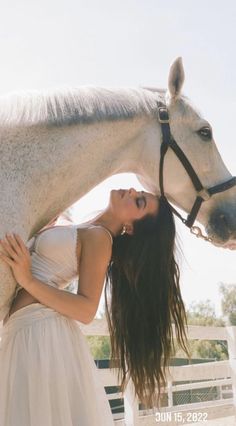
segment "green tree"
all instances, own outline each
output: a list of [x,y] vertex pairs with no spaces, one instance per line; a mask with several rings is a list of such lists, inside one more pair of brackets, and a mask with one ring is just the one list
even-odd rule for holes
[[[105,359],[110,359],[111,351],[110,341],[110,337],[108,336],[86,336],[89,347],[94,359],[100,360]],[[105,318],[105,311],[99,313],[99,315],[95,315],[97,319],[101,319]]]
[[228,284],[220,283],[220,285],[219,289],[223,297],[222,300],[221,304],[222,308],[222,311],[224,315],[227,319],[228,325],[236,325],[236,285],[234,284]]
[[192,302],[187,310],[187,321],[189,325],[193,325],[214,326],[224,326],[225,324],[223,319],[217,317],[215,311],[214,306],[211,305],[211,301],[208,299],[204,301],[194,302]]
[[88,343],[90,349],[94,359],[100,360],[105,359],[110,359],[110,340],[109,336],[86,336]]
[[[223,319],[216,316],[214,308],[211,304],[210,300],[208,298],[207,300],[198,302],[192,302],[188,309],[186,309],[187,317],[187,321],[188,325],[217,326],[224,326],[225,324]],[[213,340],[199,340],[191,340],[188,342],[189,346],[189,351],[192,358],[213,358],[219,360],[228,359],[228,353],[226,343],[226,341]],[[179,347],[175,353],[175,357],[187,357]]]

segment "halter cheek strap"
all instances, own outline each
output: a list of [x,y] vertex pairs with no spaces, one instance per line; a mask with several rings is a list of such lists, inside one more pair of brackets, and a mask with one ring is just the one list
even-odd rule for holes
[[[191,232],[198,236],[202,237],[209,241],[213,241],[208,237],[204,237],[201,233],[200,228],[193,226],[201,206],[202,202],[210,199],[212,195],[226,190],[236,185],[236,177],[233,177],[227,181],[206,189],[202,184],[191,164],[186,156],[174,139],[171,134],[169,123],[169,113],[165,104],[161,102],[158,102],[158,119],[161,125],[162,135],[162,142],[160,150],[159,184],[160,188],[161,196],[165,198],[174,214],[181,219],[181,220],[186,226],[190,228]],[[180,213],[169,203],[164,194],[164,183],[163,179],[164,161],[168,148],[172,149],[182,164],[190,178],[197,193],[196,199],[190,212],[186,219],[182,217]]]

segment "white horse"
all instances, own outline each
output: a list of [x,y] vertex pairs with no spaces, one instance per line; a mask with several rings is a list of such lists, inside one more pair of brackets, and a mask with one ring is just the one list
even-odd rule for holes
[[[0,180],[1,214],[0,227],[0,239],[8,232],[17,232],[26,241],[35,233],[103,180],[117,173],[128,172],[135,173],[146,190],[159,194],[159,172],[160,146],[162,138],[160,124],[157,118],[157,101],[165,99],[169,110],[171,133],[190,161],[206,188],[225,181],[231,177],[218,152],[210,129],[210,125],[191,105],[188,99],[180,94],[184,79],[184,73],[181,57],[172,64],[169,75],[168,90],[152,90],[141,88],[112,89],[85,87],[60,91],[7,96],[0,99],[0,153],[1,157]],[[236,240],[236,191],[235,187],[214,196],[209,201],[204,202],[196,218],[206,229],[216,245],[232,247]],[[170,149],[166,156],[164,175],[166,196],[175,205],[187,212],[191,210],[196,194],[188,175],[174,153]],[[0,270],[1,277],[0,288],[0,320],[4,317],[14,294],[15,284],[10,268],[1,261]]]

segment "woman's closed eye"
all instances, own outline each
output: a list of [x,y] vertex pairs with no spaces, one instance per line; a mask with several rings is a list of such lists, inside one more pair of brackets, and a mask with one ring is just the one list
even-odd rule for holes
[[138,208],[141,208],[143,206],[144,209],[146,206],[146,199],[143,195],[142,197],[138,197],[136,200],[136,204]]

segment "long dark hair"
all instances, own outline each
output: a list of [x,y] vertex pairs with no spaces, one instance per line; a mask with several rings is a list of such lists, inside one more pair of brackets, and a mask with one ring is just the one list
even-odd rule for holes
[[161,387],[166,387],[166,368],[172,353],[175,349],[172,328],[172,321],[175,325],[176,339],[189,358],[190,356],[186,345],[187,339],[185,328],[187,321],[185,309],[179,285],[180,272],[174,254],[176,248],[175,239],[176,235],[175,224],[172,212],[164,197],[160,197],[157,216],[147,215],[142,219],[134,222],[133,226],[134,230],[133,235],[124,234],[114,238],[111,260],[107,271],[105,287],[105,310],[111,341],[111,351],[110,368],[118,368],[118,379],[122,395],[130,377],[132,379],[136,395],[142,403],[149,407],[160,406]]

